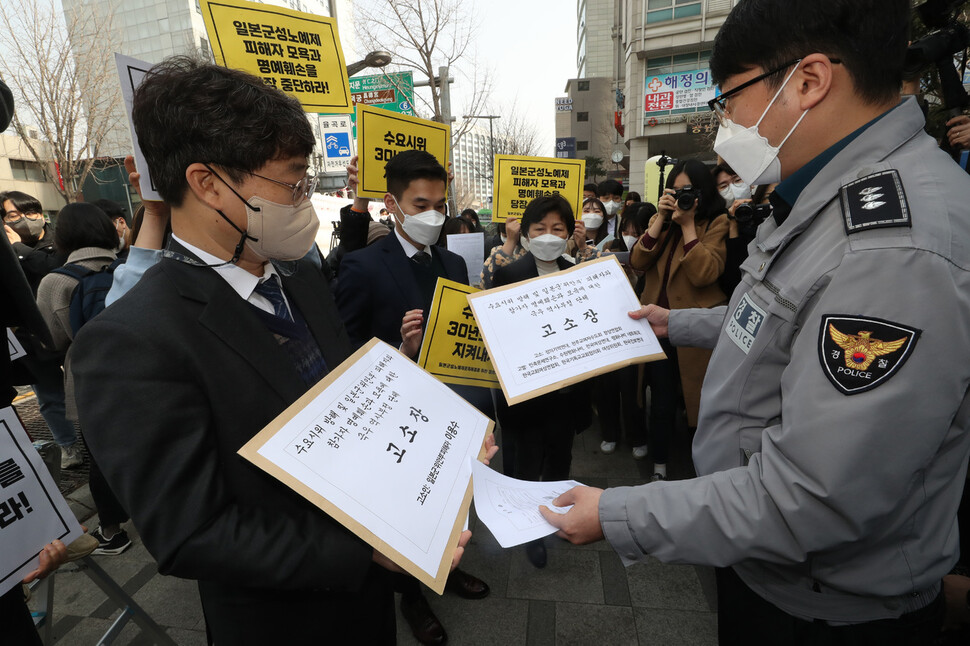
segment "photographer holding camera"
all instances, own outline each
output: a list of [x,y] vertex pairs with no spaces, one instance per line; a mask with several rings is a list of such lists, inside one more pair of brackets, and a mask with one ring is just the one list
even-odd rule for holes
[[754,240],[759,226],[771,215],[772,207],[767,202],[767,197],[774,188],[775,184],[766,184],[758,187],[753,196],[750,187],[722,160],[711,172],[720,194],[725,200],[728,207],[728,218],[729,226],[726,247],[725,269],[720,279],[720,285],[726,295],[731,295],[741,280],[740,266],[748,256],[748,245]]
[[[726,253],[725,239],[728,229],[725,200],[719,195],[711,174],[703,163],[697,160],[684,160],[674,165],[667,179],[665,194],[658,200],[659,211],[651,220],[646,232],[631,250],[630,264],[633,269],[647,272],[640,302],[672,309],[713,307],[726,303],[727,299],[717,282],[723,271]],[[677,397],[676,383],[679,370],[690,428],[696,426],[701,387],[711,352],[700,348],[674,348],[662,340],[667,360],[646,364],[651,386],[650,433],[650,451],[655,462],[653,480],[666,480],[667,442],[674,425]]]

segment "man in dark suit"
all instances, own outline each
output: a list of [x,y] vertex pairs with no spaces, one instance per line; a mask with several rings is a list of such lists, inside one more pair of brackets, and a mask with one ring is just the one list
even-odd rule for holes
[[[386,164],[387,191],[383,201],[395,224],[393,232],[371,246],[348,253],[341,261],[336,291],[336,302],[354,349],[376,337],[395,347],[402,347],[402,326],[406,313],[419,330],[424,323],[424,315],[430,308],[438,277],[466,284],[468,278],[465,261],[459,256],[435,245],[446,218],[447,172],[430,153],[415,150],[400,153]],[[448,640],[446,632],[432,611],[415,578],[396,577],[395,587],[402,593],[401,609],[416,638],[424,644],[444,644]],[[465,598],[476,599],[486,597],[490,590],[484,582],[460,570],[455,570],[449,578],[448,589]],[[492,418],[490,393],[486,389],[450,386],[458,393]],[[350,184],[356,184],[356,167],[351,168]]]
[[[171,209],[173,240],[163,257],[130,292],[79,331],[72,353],[80,419],[90,447],[119,500],[126,506],[162,573],[197,579],[210,637],[217,644],[308,643],[394,644],[395,640],[393,597],[387,570],[395,568],[388,559],[292,491],[236,454],[239,448],[350,354],[350,345],[322,271],[309,261],[282,262],[302,258],[312,246],[318,223],[307,198],[316,184],[305,173],[314,138],[300,104],[247,73],[174,57],[153,68],[135,94],[133,117],[154,184]],[[106,342],[124,351],[106,353]]]

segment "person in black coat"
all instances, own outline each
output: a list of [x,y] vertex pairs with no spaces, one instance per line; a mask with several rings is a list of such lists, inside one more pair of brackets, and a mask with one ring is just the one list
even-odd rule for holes
[[[516,479],[553,481],[568,479],[574,435],[585,428],[590,418],[590,395],[587,383],[567,387],[509,407],[502,391],[496,390],[496,409],[502,432],[505,474]],[[575,221],[571,205],[558,194],[534,199],[528,204],[522,217],[521,230],[528,243],[528,252],[515,262],[496,268],[494,276],[494,288],[550,274],[574,266],[573,261],[564,255],[567,241],[573,234]],[[546,551],[542,538],[526,544],[527,556],[533,565],[540,568],[546,565]]]
[[[133,120],[154,184],[171,209],[172,239],[167,253],[127,294],[85,325],[75,339],[72,355],[80,421],[91,449],[119,500],[125,506],[161,573],[197,580],[210,638],[218,644],[288,643],[395,644],[395,618],[388,569],[398,570],[387,558],[290,489],[237,454],[238,449],[351,354],[351,344],[335,306],[325,273],[310,260],[300,260],[312,246],[318,223],[307,198],[314,187],[306,172],[314,137],[299,103],[249,74],[184,58],[171,58],[152,68],[134,95]],[[105,338],[125,351],[105,353]]]

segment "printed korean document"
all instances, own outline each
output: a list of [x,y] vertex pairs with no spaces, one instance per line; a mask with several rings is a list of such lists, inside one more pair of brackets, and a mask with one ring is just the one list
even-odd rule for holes
[[647,320],[633,320],[627,314],[642,307],[616,257],[608,256],[542,277],[469,295],[468,299],[508,403],[515,404],[629,365],[664,359],[665,355]]
[[442,593],[471,499],[471,462],[483,456],[483,443],[494,424],[457,394],[390,346],[374,338],[302,397],[238,452],[297,492],[438,593]]

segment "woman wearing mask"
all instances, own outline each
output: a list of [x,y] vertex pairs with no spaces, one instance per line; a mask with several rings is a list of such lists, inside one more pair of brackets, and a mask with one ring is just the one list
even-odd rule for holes
[[[727,298],[717,282],[724,269],[726,251],[725,242],[728,226],[725,204],[707,167],[699,160],[685,160],[674,166],[668,178],[665,192],[658,204],[659,212],[651,219],[648,229],[632,249],[630,262],[634,269],[646,272],[641,302],[674,309],[703,307],[708,308],[726,303]],[[674,348],[664,339],[662,345],[669,360],[647,364],[646,368],[651,386],[650,434],[656,481],[666,479],[667,445],[674,426],[676,411],[678,369],[687,410],[688,426],[696,426],[701,386],[711,351],[697,348]],[[675,199],[674,193],[689,186],[693,195]]]
[[[587,425],[582,420],[589,419],[590,404],[588,386],[576,384],[510,407],[501,390],[497,390],[497,416],[502,428],[505,474],[518,479],[536,481],[550,481],[567,479],[569,474],[573,436]],[[573,261],[564,257],[567,243],[576,226],[571,205],[559,194],[535,198],[525,209],[521,225],[523,242],[528,250],[520,259],[495,270],[494,285],[498,287],[550,274],[573,266]],[[544,542],[540,539],[526,544],[526,553],[531,563],[539,569],[547,564]]]
[[616,238],[608,233],[605,218],[605,207],[599,199],[593,198],[588,198],[583,201],[582,210],[582,219],[585,230],[586,246],[593,245],[598,251],[602,251]]

